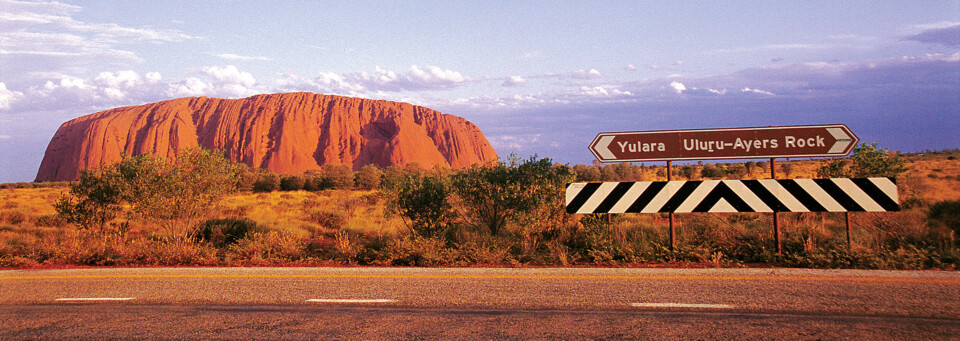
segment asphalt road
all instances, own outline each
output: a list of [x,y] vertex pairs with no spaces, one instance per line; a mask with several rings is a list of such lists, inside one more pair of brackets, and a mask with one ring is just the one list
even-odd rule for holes
[[0,271],[0,339],[134,338],[194,339],[198,338],[343,339],[638,339],[960,339],[960,272],[763,269],[495,269],[341,268],[152,268]]

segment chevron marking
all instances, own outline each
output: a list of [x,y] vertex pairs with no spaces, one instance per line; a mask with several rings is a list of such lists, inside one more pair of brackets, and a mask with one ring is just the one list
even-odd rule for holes
[[718,213],[741,212],[849,212],[867,211],[871,212],[894,211],[900,210],[895,179],[889,178],[838,178],[834,179],[790,179],[677,181],[657,182],[628,182],[572,183],[568,185],[565,195],[568,213],[582,214],[601,213],[666,213],[714,212]]

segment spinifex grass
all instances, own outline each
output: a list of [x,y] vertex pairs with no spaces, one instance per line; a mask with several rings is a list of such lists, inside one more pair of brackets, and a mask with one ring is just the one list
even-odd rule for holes
[[[69,191],[69,187],[39,188],[29,185],[0,186],[0,267],[22,267],[88,265],[282,265],[351,264],[455,266],[484,265],[561,265],[584,264],[614,265],[673,262],[703,266],[736,266],[753,263],[813,267],[918,268],[955,268],[960,262],[956,239],[951,230],[927,220],[928,207],[935,202],[960,199],[960,164],[955,155],[906,156],[908,172],[898,179],[903,212],[851,213],[851,251],[847,251],[845,222],[843,213],[785,213],[780,215],[784,253],[778,256],[774,250],[771,214],[675,214],[679,248],[669,251],[669,233],[666,214],[633,214],[610,216],[569,216],[553,225],[534,230],[511,223],[497,236],[462,219],[454,219],[446,233],[432,240],[411,236],[406,224],[397,216],[389,213],[378,191],[338,190],[254,193],[244,192],[229,195],[204,218],[209,221],[231,219],[250,228],[225,246],[198,239],[185,243],[164,242],[158,226],[122,214],[98,233],[84,232],[58,218],[52,204]],[[613,165],[605,167],[577,167],[609,178],[596,180],[665,180],[662,166],[630,169],[631,165]],[[778,178],[814,178],[819,161],[778,161]],[[769,178],[769,169],[752,163],[750,171],[737,175],[743,179]],[[693,165],[696,180],[701,179],[702,165]],[[727,170],[740,165],[719,164]]]

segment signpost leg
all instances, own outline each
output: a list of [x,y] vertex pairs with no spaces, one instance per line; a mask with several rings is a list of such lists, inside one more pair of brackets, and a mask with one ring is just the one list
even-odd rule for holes
[[[774,238],[775,239],[776,249],[778,255],[782,255],[781,235],[778,216],[778,212],[774,211],[773,214]],[[775,158],[770,158],[771,174],[771,179],[777,179],[776,172],[776,167]]]
[[[675,233],[674,220],[674,212],[670,212],[668,215],[670,234],[670,250],[675,252],[676,237]],[[667,161],[667,180],[670,181],[672,180],[672,161]]]
[[[675,251],[676,241],[676,234],[674,224],[674,213],[669,211],[668,216],[669,223],[670,247],[670,251]],[[667,180],[670,181],[672,180],[672,161],[667,161]]]
[[850,230],[850,221],[849,212],[844,212],[846,229],[846,236],[848,253],[852,250],[852,246]]

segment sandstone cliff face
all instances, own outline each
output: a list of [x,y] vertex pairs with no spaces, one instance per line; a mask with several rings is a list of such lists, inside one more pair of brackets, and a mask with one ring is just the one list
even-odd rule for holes
[[416,162],[422,165],[446,164],[456,169],[497,159],[497,155],[477,126],[461,118],[422,107],[404,103],[308,93],[286,93],[254,96],[242,99],[221,99],[201,97],[184,98],[137,106],[118,108],[84,116],[64,123],[49,144],[37,175],[36,181],[63,181],[76,179],[82,169],[95,168],[119,161],[124,154],[135,155],[146,153],[167,157],[173,156],[181,149],[201,146],[208,149],[221,150],[230,160],[280,173],[295,174],[318,168],[324,164],[345,164],[357,169],[367,164],[381,166]]

